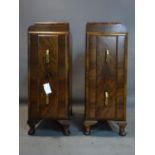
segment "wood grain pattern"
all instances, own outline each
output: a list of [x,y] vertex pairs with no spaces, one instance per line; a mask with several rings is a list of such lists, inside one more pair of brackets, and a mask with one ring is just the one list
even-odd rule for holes
[[37,23],[33,25],[28,28],[28,32],[43,32],[41,31],[49,32],[53,32],[51,33],[56,32],[56,33],[59,32],[63,32],[61,33],[68,32],[69,30],[69,24],[64,22],[53,22],[49,23],[45,22],[39,22],[41,23]]
[[[108,119],[113,119],[115,116],[115,99],[116,83],[115,79],[116,69],[116,37],[106,36],[99,36],[101,37],[97,37],[97,60],[96,59],[97,66],[97,99],[96,106],[97,104],[96,115],[97,113],[96,118],[99,119],[103,119],[101,118]],[[105,92],[108,92],[109,96],[108,103],[107,107],[105,104]],[[107,63],[105,62],[106,54],[106,49],[108,49],[110,53],[109,54],[107,57]]]
[[94,23],[96,22],[90,22],[92,23],[87,23],[86,28],[88,33],[89,32],[95,32],[106,33],[110,32],[111,33],[118,33],[116,32],[122,33],[126,33],[126,31],[127,31],[125,26],[120,23],[116,22],[98,22]]
[[124,55],[125,57],[124,52],[125,54],[124,49],[125,51],[124,47],[125,37],[123,36],[119,36],[118,38],[118,42],[117,59],[117,92],[116,96],[117,112],[116,116],[118,120],[124,120],[125,118],[125,113],[124,108],[125,110],[124,96],[125,96],[124,92],[125,86],[124,88],[125,74],[125,62]]
[[69,87],[67,79],[68,78],[66,70],[67,70],[67,59],[66,61],[67,53],[66,48],[67,44],[66,43],[67,39],[65,35],[60,35],[59,38],[59,107],[58,114],[60,118],[66,118],[64,117],[68,116],[69,99],[68,96]]
[[[35,51],[37,51],[38,43],[38,36],[34,35],[28,35],[29,40],[28,51],[28,97],[29,95],[28,100],[29,100],[28,105],[29,106],[28,113],[28,119],[34,119],[40,117],[39,108],[39,102],[38,98],[39,92],[38,86],[39,87],[38,83],[38,79],[35,78],[38,77],[39,74],[38,69],[38,53]],[[32,91],[35,90],[37,91]]]
[[96,37],[90,37],[89,40],[88,50],[89,52],[87,53],[89,58],[91,59],[87,59],[88,67],[86,73],[87,71],[87,77],[88,81],[86,87],[88,87],[87,89],[88,93],[87,102],[86,100],[87,106],[90,108],[86,109],[86,111],[87,115],[86,115],[88,119],[93,119],[95,116],[95,111],[96,95]]

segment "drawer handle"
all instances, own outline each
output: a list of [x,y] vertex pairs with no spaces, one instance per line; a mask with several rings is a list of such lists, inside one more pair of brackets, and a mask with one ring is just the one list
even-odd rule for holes
[[108,58],[110,54],[110,50],[106,49],[105,52],[105,62],[107,63],[108,62]]
[[46,52],[46,63],[48,64],[50,62],[49,57],[49,49],[47,49]]
[[50,95],[46,94],[46,104],[49,104],[49,96]]
[[109,93],[107,92],[105,92],[105,106],[109,106],[108,105]]

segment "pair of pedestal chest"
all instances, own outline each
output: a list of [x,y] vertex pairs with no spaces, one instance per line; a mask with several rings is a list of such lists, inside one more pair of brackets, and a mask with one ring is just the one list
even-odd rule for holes
[[[29,27],[28,32],[28,94],[29,98],[28,109],[28,124],[30,127],[28,134],[32,135],[35,131],[35,126],[41,119],[53,119],[58,121],[63,127],[64,134],[69,136],[69,120],[71,112],[71,96],[70,53],[70,40],[69,23],[56,23],[51,22],[47,23],[38,23]],[[87,23],[86,28],[85,74],[85,109],[84,132],[86,134],[90,134],[91,127],[98,121],[106,121],[110,120],[117,121],[120,135],[125,135],[126,118],[127,74],[127,32],[124,25],[117,23]]]

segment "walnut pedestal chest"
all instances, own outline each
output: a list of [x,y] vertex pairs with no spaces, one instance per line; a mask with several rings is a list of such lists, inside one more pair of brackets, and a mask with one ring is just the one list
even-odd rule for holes
[[64,134],[69,135],[69,118],[71,106],[69,101],[70,99],[69,95],[70,91],[69,86],[70,88],[69,79],[69,48],[69,23],[60,23],[50,22],[48,23],[37,23],[29,27],[28,32],[28,96],[29,100],[28,107],[28,120],[27,122],[30,127],[28,134],[31,135],[35,133],[35,126],[40,120],[44,119],[48,119],[57,120],[61,124],[63,128]]
[[85,123],[84,121],[85,134],[90,134],[91,128],[97,121],[110,121],[108,120],[117,121],[119,129],[119,134],[123,136],[126,134],[125,130],[126,124],[127,126],[126,119],[126,107],[127,85],[127,33],[126,28],[122,24],[116,23],[87,23],[86,30],[86,60],[85,65],[86,63],[85,86]]

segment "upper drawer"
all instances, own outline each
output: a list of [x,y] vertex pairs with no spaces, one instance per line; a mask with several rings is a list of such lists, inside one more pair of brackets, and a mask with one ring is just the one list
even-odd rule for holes
[[124,68],[126,64],[127,48],[127,34],[126,27],[123,25],[119,23],[105,23],[102,22],[98,23],[87,23],[86,31],[87,35],[87,41],[86,45],[87,49],[87,55],[89,60],[87,60],[87,65],[89,72],[89,77],[95,77],[92,75],[97,75],[98,78],[106,78],[104,77],[112,78],[116,76],[116,74],[120,75],[122,73],[122,69],[124,72]]
[[91,78],[93,78],[96,73],[98,78],[102,78],[108,76],[110,79],[110,77],[114,77],[116,73],[117,47],[117,36],[106,36],[102,35],[98,36],[94,35],[89,35],[87,38],[87,44],[88,62],[87,60],[89,71],[89,77]]
[[105,77],[106,76],[111,77],[115,76],[116,70],[116,60],[117,40],[116,36],[96,36],[96,53],[97,59],[96,57],[97,72],[97,76],[102,78],[104,74]]

